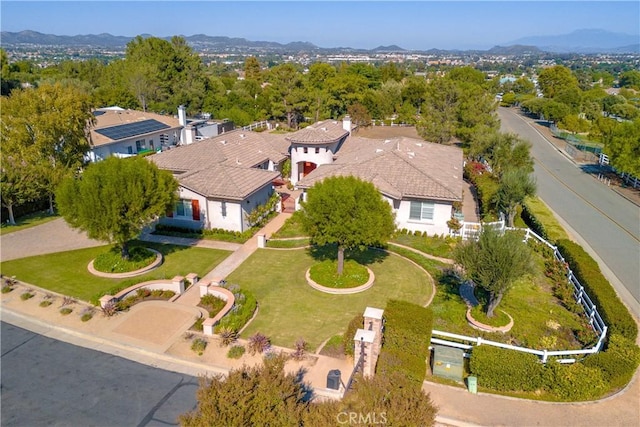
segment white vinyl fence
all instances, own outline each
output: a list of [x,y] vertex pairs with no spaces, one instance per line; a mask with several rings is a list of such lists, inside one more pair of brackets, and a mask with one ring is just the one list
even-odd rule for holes
[[[577,356],[598,353],[601,349],[608,329],[602,318],[598,312],[597,308],[573,273],[557,248],[529,229],[505,228],[503,223],[501,230],[513,230],[526,232],[522,242],[526,242],[529,238],[533,238],[553,249],[555,259],[564,264],[567,270],[567,280],[573,285],[575,301],[582,306],[591,326],[599,336],[596,344],[591,348],[576,350],[550,351],[546,349],[539,350],[505,344],[483,339],[479,337],[470,337],[437,330],[432,331],[431,344],[438,344],[468,350],[475,345],[489,345],[506,349],[534,354],[538,355],[543,363],[547,363],[548,357],[565,357],[557,361],[561,363],[574,363],[576,358],[565,358],[568,356]],[[481,224],[473,238],[477,238],[483,226],[498,226],[499,222],[493,223]],[[436,337],[450,338],[457,341],[448,340]]]

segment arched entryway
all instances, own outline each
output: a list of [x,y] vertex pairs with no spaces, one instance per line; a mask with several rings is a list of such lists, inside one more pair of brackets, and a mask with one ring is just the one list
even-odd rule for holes
[[306,176],[310,173],[317,168],[318,165],[316,163],[305,161],[300,161],[302,162],[298,162],[298,180],[299,180]]

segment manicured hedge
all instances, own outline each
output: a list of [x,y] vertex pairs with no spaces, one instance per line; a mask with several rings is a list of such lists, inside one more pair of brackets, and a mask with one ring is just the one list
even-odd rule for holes
[[543,223],[536,217],[530,209],[526,201],[522,205],[522,209],[521,216],[526,225],[533,231],[537,234],[542,237],[546,240],[549,240],[546,230]]
[[609,339],[606,350],[590,356],[585,359],[583,364],[588,367],[597,368],[602,371],[604,378],[609,384],[612,389],[620,388],[626,385],[631,379],[640,362],[640,348],[624,337],[618,334],[612,334]]
[[499,391],[534,391],[542,388],[543,384],[544,365],[540,364],[539,357],[533,354],[499,348],[487,345],[481,345],[473,348],[469,366],[472,374],[477,377],[480,386]]
[[465,167],[465,175],[474,185],[477,191],[480,208],[483,218],[487,216],[495,213],[495,208],[493,200],[499,186],[498,180],[489,172],[479,167],[480,164],[476,162],[469,162]]
[[638,329],[636,323],[626,307],[619,298],[614,289],[602,274],[598,265],[593,258],[574,242],[562,238],[557,243],[558,248],[578,280],[584,287],[591,300],[596,304],[598,311],[609,328],[609,334],[618,333],[633,342],[637,339]]
[[377,363],[377,373],[388,374],[399,372],[420,387],[426,375],[428,349],[431,338],[432,324],[432,313],[430,309],[404,301],[390,300],[387,304],[384,314],[385,326],[382,350]]
[[358,314],[352,318],[348,325],[347,329],[343,335],[343,339],[345,354],[354,357],[354,338],[356,333],[358,329],[364,328],[364,317],[360,314]]

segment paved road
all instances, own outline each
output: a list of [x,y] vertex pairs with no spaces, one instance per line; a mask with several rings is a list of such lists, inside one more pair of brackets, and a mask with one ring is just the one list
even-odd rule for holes
[[108,354],[76,346],[42,336],[2,321],[1,326],[1,417],[0,422],[2,426],[144,426],[177,425],[177,416],[196,407],[195,394],[198,387],[198,379],[192,376],[157,369]]
[[640,209],[636,205],[625,199],[597,180],[585,173],[576,165],[563,155],[552,145],[531,125],[530,120],[525,120],[512,109],[499,108],[499,113],[502,123],[502,130],[518,134],[532,143],[532,154],[535,160],[535,174],[538,186],[538,194],[542,199],[573,231],[573,237],[590,252],[602,261],[600,265],[603,272],[616,288],[621,297],[639,317],[640,315]]

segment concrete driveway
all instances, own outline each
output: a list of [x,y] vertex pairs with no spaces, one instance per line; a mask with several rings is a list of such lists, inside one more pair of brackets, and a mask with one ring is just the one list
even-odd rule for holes
[[0,239],[0,261],[6,261],[31,256],[105,245],[105,243],[87,238],[85,233],[75,230],[69,227],[62,217],[60,218],[37,226],[1,236]]

